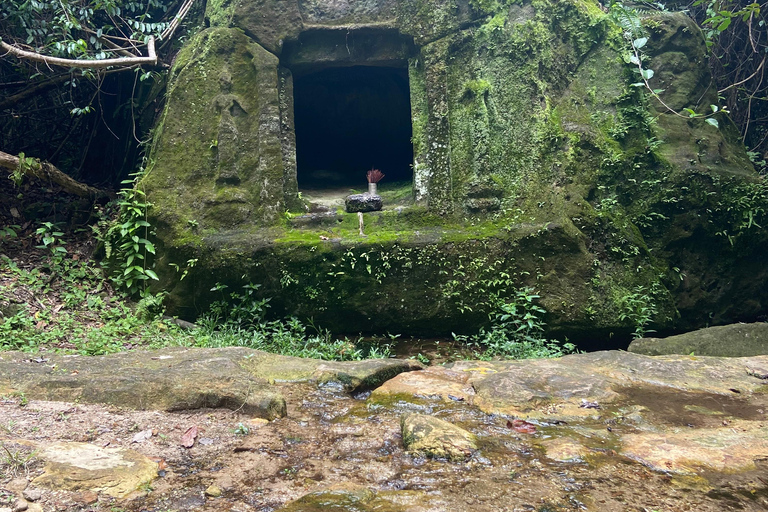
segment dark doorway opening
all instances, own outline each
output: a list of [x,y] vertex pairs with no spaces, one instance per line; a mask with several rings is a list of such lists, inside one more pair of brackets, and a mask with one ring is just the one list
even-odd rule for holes
[[382,67],[356,66],[330,68],[294,77],[294,106],[297,158],[297,175],[299,187],[305,189],[350,187],[366,189],[366,170],[378,168],[386,175],[383,182],[412,181],[413,152],[408,75],[406,69]]

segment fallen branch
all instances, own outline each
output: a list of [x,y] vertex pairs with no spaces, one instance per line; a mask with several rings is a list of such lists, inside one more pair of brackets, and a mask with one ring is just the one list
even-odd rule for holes
[[94,199],[107,198],[112,198],[114,195],[108,192],[79,182],[67,175],[50,163],[36,159],[25,158],[23,165],[19,157],[0,151],[0,167],[15,171],[19,170],[25,175],[29,175],[44,180],[50,181],[59,185],[66,191],[77,196]]
[[67,59],[47,56],[37,53],[24,50],[6,43],[0,39],[0,47],[8,53],[13,55],[19,58],[52,65],[64,66],[72,68],[82,68],[95,69],[113,66],[131,66],[139,64],[149,64],[153,66],[157,65],[158,61],[155,49],[155,42],[154,37],[150,37],[147,43],[148,53],[148,57],[131,57],[97,60],[87,60]]

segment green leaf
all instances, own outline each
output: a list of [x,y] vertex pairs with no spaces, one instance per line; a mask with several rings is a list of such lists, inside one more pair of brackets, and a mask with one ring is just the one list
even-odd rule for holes
[[706,121],[709,124],[715,127],[715,128],[719,128],[719,124],[717,120],[713,118],[707,118]]
[[147,269],[145,270],[145,274],[154,280],[159,280],[158,276],[157,275],[153,270]]
[[633,45],[637,48],[639,49],[645,46],[649,38],[643,37],[635,40],[634,39]]
[[636,87],[644,87],[645,85],[645,83],[643,82],[638,82],[631,84],[631,86]]
[[721,32],[725,31],[728,28],[731,23],[731,18],[727,17],[717,28],[718,31]]
[[714,113],[718,112],[719,108],[718,106],[714,105],[710,105],[710,107]]
[[654,75],[654,71],[650,69],[644,69],[641,71],[641,75],[642,75],[644,79],[648,80],[652,78]]

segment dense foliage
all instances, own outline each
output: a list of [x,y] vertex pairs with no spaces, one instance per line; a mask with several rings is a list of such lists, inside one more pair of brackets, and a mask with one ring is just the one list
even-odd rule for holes
[[34,51],[57,57],[81,59],[103,59],[121,56],[123,52],[136,53],[137,45],[146,43],[151,35],[158,38],[169,25],[167,17],[170,7],[181,2],[173,0],[80,0],[65,1],[27,0],[7,0],[0,4],[0,32],[5,42],[28,45]]
[[703,28],[710,51],[710,63],[719,93],[727,105],[731,117],[738,127],[746,146],[756,161],[761,161],[768,150],[768,78],[766,74],[766,58],[768,54],[768,27],[766,23],[765,3],[751,2],[747,0],[697,0],[690,7],[690,14]]

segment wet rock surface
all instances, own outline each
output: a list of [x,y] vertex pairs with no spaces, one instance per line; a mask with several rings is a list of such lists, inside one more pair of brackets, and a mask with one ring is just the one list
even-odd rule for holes
[[745,357],[768,354],[768,322],[747,324],[740,323],[707,328],[665,338],[643,338],[635,340],[629,345],[628,351],[639,354],[653,355],[681,354],[686,355],[730,357]]
[[[492,511],[557,510],[762,511],[768,507],[768,417],[768,387],[756,369],[768,366],[768,357],[724,358],[677,356],[651,357],[621,352],[603,352],[546,360],[495,362],[469,361],[398,374],[388,365],[404,365],[399,361],[332,363],[254,354],[240,367],[285,399],[286,414],[267,421],[241,409],[208,408],[171,412],[127,409],[119,406],[45,401],[11,391],[17,380],[12,364],[23,370],[19,375],[32,375],[21,360],[18,354],[2,354],[1,443],[22,462],[13,467],[0,459],[0,508],[13,508],[18,499],[44,510],[80,511],[91,510],[159,511],[163,510],[302,511],[328,510],[365,511]],[[154,480],[144,485],[126,478],[132,491],[117,494],[96,483],[68,489],[63,483],[46,479],[50,448],[74,442],[95,452],[86,466],[108,460],[97,453],[134,453],[149,461]],[[454,462],[407,450],[403,420],[443,421],[465,430],[477,447]],[[168,351],[151,353],[151,357],[182,354],[204,366],[220,364],[221,351]],[[110,357],[86,359],[97,369]],[[382,384],[370,392],[362,382]],[[248,355],[238,348],[229,354]]]
[[455,461],[462,461],[471,456],[473,452],[477,450],[477,440],[476,436],[465,430],[446,421],[429,415],[413,413],[404,415],[401,420],[402,435],[404,448],[409,452],[433,458]]

